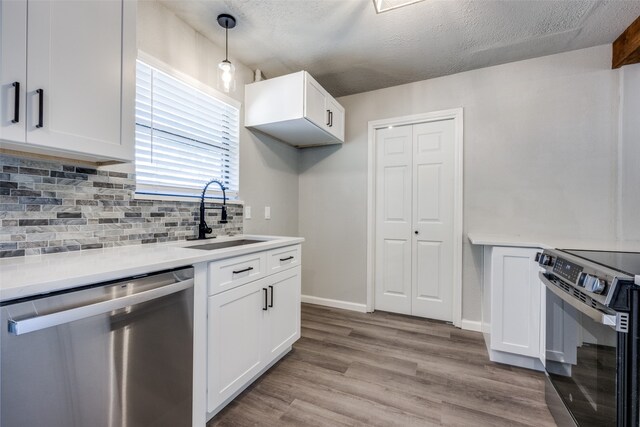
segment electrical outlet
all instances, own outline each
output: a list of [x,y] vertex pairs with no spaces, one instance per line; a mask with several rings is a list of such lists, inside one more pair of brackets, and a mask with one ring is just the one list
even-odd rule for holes
[[251,208],[250,206],[246,206],[244,209],[245,215],[245,219],[251,219]]
[[266,206],[265,209],[265,218],[266,220],[270,220],[271,218],[271,211],[269,206]]

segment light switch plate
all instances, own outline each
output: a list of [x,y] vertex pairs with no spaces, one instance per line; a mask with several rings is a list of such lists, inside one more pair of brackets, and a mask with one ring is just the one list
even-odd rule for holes
[[269,220],[270,218],[271,220],[271,211],[269,206],[266,206],[265,209],[265,219]]
[[244,209],[245,215],[245,219],[251,219],[251,208],[250,206],[246,206]]

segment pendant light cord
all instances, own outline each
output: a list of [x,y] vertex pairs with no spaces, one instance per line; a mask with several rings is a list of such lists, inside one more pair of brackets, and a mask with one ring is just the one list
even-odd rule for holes
[[225,26],[225,61],[228,61],[228,21]]

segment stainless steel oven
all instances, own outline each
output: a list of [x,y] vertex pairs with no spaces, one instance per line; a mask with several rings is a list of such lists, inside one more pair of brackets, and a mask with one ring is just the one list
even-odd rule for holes
[[[546,250],[537,257],[544,270],[539,275],[546,287],[545,367],[547,376],[546,400],[557,423],[561,426],[638,426],[638,286],[634,285],[635,275],[620,270],[620,263],[616,263],[610,252],[563,250]],[[640,263],[640,253],[621,257],[637,257]]]

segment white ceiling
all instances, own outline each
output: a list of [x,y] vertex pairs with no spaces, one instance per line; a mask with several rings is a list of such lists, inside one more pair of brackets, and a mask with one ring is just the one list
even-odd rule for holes
[[428,0],[376,15],[372,0],[160,0],[180,17],[215,43],[224,46],[224,31],[215,20],[219,13],[231,13],[239,22],[236,28],[229,31],[230,56],[253,68],[260,68],[267,77],[274,77],[303,69],[307,70],[334,96],[347,95],[524,59],[610,43],[640,15],[640,0],[626,1],[474,0]]

